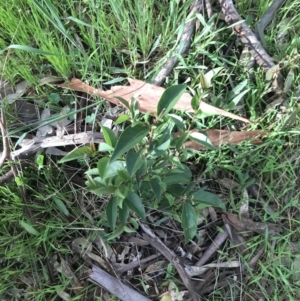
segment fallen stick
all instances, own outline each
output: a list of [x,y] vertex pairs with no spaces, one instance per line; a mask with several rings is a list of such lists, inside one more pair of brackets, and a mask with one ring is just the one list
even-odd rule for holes
[[123,301],[149,301],[151,300],[147,298],[123,283],[119,280],[104,271],[98,267],[94,265],[93,265],[91,274],[89,276],[88,280],[93,283],[104,288],[106,290],[117,297]]
[[[196,18],[192,19],[194,20],[189,21],[186,23],[180,40],[178,44],[178,46],[175,50],[173,55],[168,59],[162,68],[158,73],[153,81],[153,84],[157,86],[161,86],[165,80],[166,76],[167,77],[179,60],[179,55],[186,53],[189,49],[192,41],[192,37],[194,33],[196,22]],[[202,0],[195,0],[191,7],[191,11],[192,13],[196,12],[200,12],[202,9]]]
[[22,159],[26,158],[36,152],[42,148],[46,148],[62,146],[71,145],[87,144],[92,142],[97,143],[103,142],[103,136],[101,133],[91,132],[80,133],[76,134],[66,135],[61,138],[55,136],[42,138],[24,139],[21,144],[22,148],[18,150],[11,152],[12,159]]
[[254,57],[259,65],[266,71],[275,65],[269,55],[262,46],[256,36],[251,30],[246,23],[240,16],[236,10],[232,1],[233,0],[218,0],[221,6],[223,13],[225,17],[225,21],[229,26],[234,24],[233,29],[240,39],[245,46],[249,47],[251,53]]

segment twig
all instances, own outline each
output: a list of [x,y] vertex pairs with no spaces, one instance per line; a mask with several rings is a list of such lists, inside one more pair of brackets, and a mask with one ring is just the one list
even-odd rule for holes
[[34,153],[36,153],[39,149],[53,147],[70,145],[85,144],[92,142],[99,143],[103,141],[103,135],[100,133],[88,132],[80,133],[76,134],[66,135],[61,138],[56,136],[39,139],[36,138],[28,140],[28,145],[22,145],[22,148],[19,150],[11,152],[12,159],[18,158],[19,159],[26,158]]
[[259,38],[260,36],[260,32],[262,33],[265,29],[266,27],[273,18],[276,12],[283,4],[286,0],[274,0],[267,10],[263,16],[261,20],[257,25],[255,31],[256,36]]
[[211,244],[206,250],[200,259],[195,265],[199,267],[200,267],[206,263],[220,247],[224,242],[228,236],[228,234],[224,226],[221,228],[225,231],[221,232],[220,231],[214,240]]
[[119,280],[104,271],[98,267],[94,265],[93,264],[92,271],[92,272],[89,277],[89,281],[95,284],[103,287],[108,291],[123,301],[149,301],[151,300],[147,298],[123,283]]
[[233,0],[218,0],[221,6],[223,14],[224,14],[226,23],[230,25],[236,24],[232,28],[239,37],[242,43],[249,47],[251,53],[255,58],[258,64],[266,71],[275,65],[272,60],[259,41],[255,35],[248,26],[242,19],[236,10],[232,1]]
[[[153,84],[157,86],[161,86],[163,83],[165,79],[172,70],[179,60],[179,55],[181,55],[187,52],[190,47],[192,38],[194,31],[196,22],[196,18],[192,18],[194,19],[190,21],[185,24],[184,30],[180,40],[178,44],[178,46],[174,52],[173,56],[167,60],[167,61],[162,68],[158,73],[155,78],[153,82]],[[191,11],[192,13],[201,11],[202,9],[202,0],[195,0],[191,7]]]
[[196,292],[196,291],[193,284],[187,274],[183,266],[180,261],[182,260],[178,257],[177,257],[175,253],[168,248],[147,226],[140,222],[139,221],[140,226],[145,233],[143,235],[144,239],[147,241],[157,250],[174,266],[178,273],[185,286],[191,295],[193,300],[196,301],[200,301],[200,298]]
[[126,264],[119,268],[117,268],[115,272],[120,275],[121,274],[137,267],[152,260],[156,259],[160,256],[156,254],[152,255],[151,255],[146,258],[140,260],[129,262],[131,263]]

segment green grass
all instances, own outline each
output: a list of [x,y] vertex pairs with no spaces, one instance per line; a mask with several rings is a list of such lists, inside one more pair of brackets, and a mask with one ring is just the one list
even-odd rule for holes
[[[130,77],[151,81],[176,48],[182,27],[182,21],[188,14],[188,8],[193,1],[157,0],[55,1],[12,0],[0,4],[0,63],[1,77],[15,84],[22,80],[26,80],[35,87],[26,101],[36,98],[46,99],[51,92],[60,93],[62,98],[70,93],[50,87],[37,87],[39,80],[49,75],[60,76],[67,80],[76,77],[95,86]],[[245,195],[243,189],[254,180],[259,185],[267,204],[271,204],[277,214],[271,215],[258,205],[256,200],[250,196],[251,210],[255,211],[264,222],[273,223],[276,218],[284,225],[283,233],[275,237],[252,236],[247,239],[249,254],[239,258],[246,264],[263,244],[267,249],[254,269],[247,266],[242,281],[231,287],[224,297],[224,291],[216,290],[206,300],[234,300],[243,292],[245,300],[257,300],[256,293],[261,293],[265,300],[298,300],[300,293],[297,264],[299,253],[291,250],[293,244],[299,245],[299,183],[299,97],[296,93],[299,88],[299,39],[297,34],[300,30],[299,1],[288,0],[265,31],[266,49],[277,62],[281,61],[282,74],[286,77],[289,71],[293,69],[293,80],[287,99],[286,110],[279,115],[279,109],[265,111],[268,100],[264,96],[269,88],[262,70],[255,68],[253,80],[248,80],[246,88],[250,89],[243,99],[242,111],[252,120],[260,119],[251,129],[269,129],[270,133],[262,145],[253,146],[246,142],[236,146],[225,146],[217,150],[191,154],[189,164],[196,164],[195,175],[206,181],[211,191],[219,194],[226,204],[229,211],[237,213]],[[75,296],[70,288],[70,280],[61,273],[56,271],[55,283],[51,284],[44,259],[60,262],[60,258],[68,259],[71,255],[71,241],[77,237],[104,237],[103,229],[108,229],[104,208],[105,199],[101,201],[71,180],[73,175],[81,178],[84,188],[84,171],[94,164],[93,160],[80,162],[69,166],[69,173],[49,157],[45,156],[42,169],[38,170],[38,163],[33,161],[20,172],[30,207],[34,215],[34,224],[26,215],[24,206],[15,182],[0,187],[1,208],[0,213],[0,284],[0,296],[5,300],[18,300],[25,295],[31,300],[55,300],[58,291],[65,291],[72,295],[69,300],[81,300],[94,286],[85,282],[81,295]],[[224,67],[223,71],[214,78],[208,102],[226,110],[230,103],[231,79],[236,86],[247,78],[248,74],[244,67],[238,64],[238,59],[234,52],[227,58],[221,57],[221,51],[226,51],[226,45],[234,39],[232,31],[217,15],[214,20],[206,20],[205,28],[198,30],[188,54],[180,58],[179,63],[168,78],[165,86],[186,82],[191,90],[197,90],[200,79],[200,71],[204,73],[213,68]],[[253,29],[272,1],[262,2],[257,1],[249,8],[249,1],[240,1],[237,9],[244,18],[248,18]],[[200,128],[218,128],[235,130],[240,125],[235,121],[214,116],[194,121],[194,125]],[[218,183],[219,178],[232,179],[241,185],[240,190],[228,190]],[[286,27],[289,31],[283,43],[278,46],[277,39],[282,20],[287,20]],[[219,252],[219,260],[227,261],[233,258],[229,256],[230,243]],[[13,112],[13,104],[7,108],[7,116]],[[11,45],[23,45],[23,50],[19,47],[7,49]],[[30,234],[30,224],[37,233]],[[296,119],[289,122],[294,110]],[[16,116],[8,119],[8,126]],[[186,123],[190,122],[183,113]],[[268,290],[269,285],[274,291]]]

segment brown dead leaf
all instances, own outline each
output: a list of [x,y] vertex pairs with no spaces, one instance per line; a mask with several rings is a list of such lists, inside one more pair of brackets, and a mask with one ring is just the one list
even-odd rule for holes
[[66,261],[61,257],[60,259],[61,261],[61,265],[58,270],[61,273],[67,278],[71,278],[70,283],[75,294],[78,295],[80,294],[82,287],[82,286],[75,275],[70,267]]
[[[110,90],[104,91],[100,89],[96,89],[81,81],[79,79],[73,78],[70,83],[57,84],[56,86],[90,94],[91,95],[95,95],[103,98],[117,105],[123,105],[114,97],[121,97],[130,103],[132,96],[138,101],[140,111],[144,113],[150,112],[155,115],[156,111],[157,105],[161,97],[165,90],[164,88],[153,85],[140,80],[128,78],[130,86],[113,86]],[[207,114],[224,116],[242,121],[246,123],[252,123],[248,120],[239,116],[215,107],[208,104],[201,100],[200,105],[200,110]],[[192,96],[188,93],[184,93],[175,106],[175,109],[189,112],[193,112],[191,105]]]
[[[246,140],[250,140],[253,145],[257,145],[262,143],[262,140],[257,137],[263,136],[267,133],[261,130],[247,131],[243,132],[223,130],[211,129],[208,130],[204,130],[208,138],[215,147],[226,144],[230,144],[234,145]],[[206,147],[194,141],[188,141],[184,143],[186,147],[197,150],[202,150],[206,149]],[[183,134],[180,132],[174,133],[174,135],[177,138]],[[192,131],[197,131],[196,129]]]
[[256,222],[254,221],[250,218],[244,218],[246,217],[239,218],[238,215],[231,213],[227,212],[227,213],[222,215],[222,216],[224,223],[231,225],[234,229],[240,232],[241,231],[249,231],[258,233],[264,235],[266,230],[268,231],[269,235],[274,235],[283,231],[280,227],[266,223]]

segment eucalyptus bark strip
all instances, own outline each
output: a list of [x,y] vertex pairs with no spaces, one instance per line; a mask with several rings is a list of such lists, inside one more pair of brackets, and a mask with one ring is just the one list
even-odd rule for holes
[[257,63],[266,71],[275,65],[268,53],[265,50],[256,36],[248,26],[246,23],[240,16],[236,10],[232,1],[233,0],[218,0],[221,6],[223,13],[225,17],[225,21],[229,26],[234,24],[233,29],[240,39],[243,44],[249,48],[250,52],[254,57]]
[[[196,22],[196,18],[191,19],[193,20],[188,21],[185,25],[183,33],[176,49],[174,52],[173,56],[169,58],[162,68],[158,73],[152,83],[153,84],[157,86],[161,86],[165,80],[165,79],[170,73],[179,60],[178,56],[184,54],[189,50],[192,40],[192,38],[194,34]],[[202,0],[195,0],[191,7],[191,13],[197,12],[201,11],[203,7],[202,4]]]
[[286,0],[274,0],[262,17],[260,22],[257,25],[255,31],[256,36],[259,38],[259,32],[263,32],[267,26],[273,18],[276,12],[283,4]]
[[97,285],[102,287],[112,294],[116,296],[118,298],[123,301],[149,301],[151,300],[147,298],[136,291],[130,287],[126,285],[119,280],[109,274],[95,265],[93,265],[91,274],[89,276],[89,281]]

